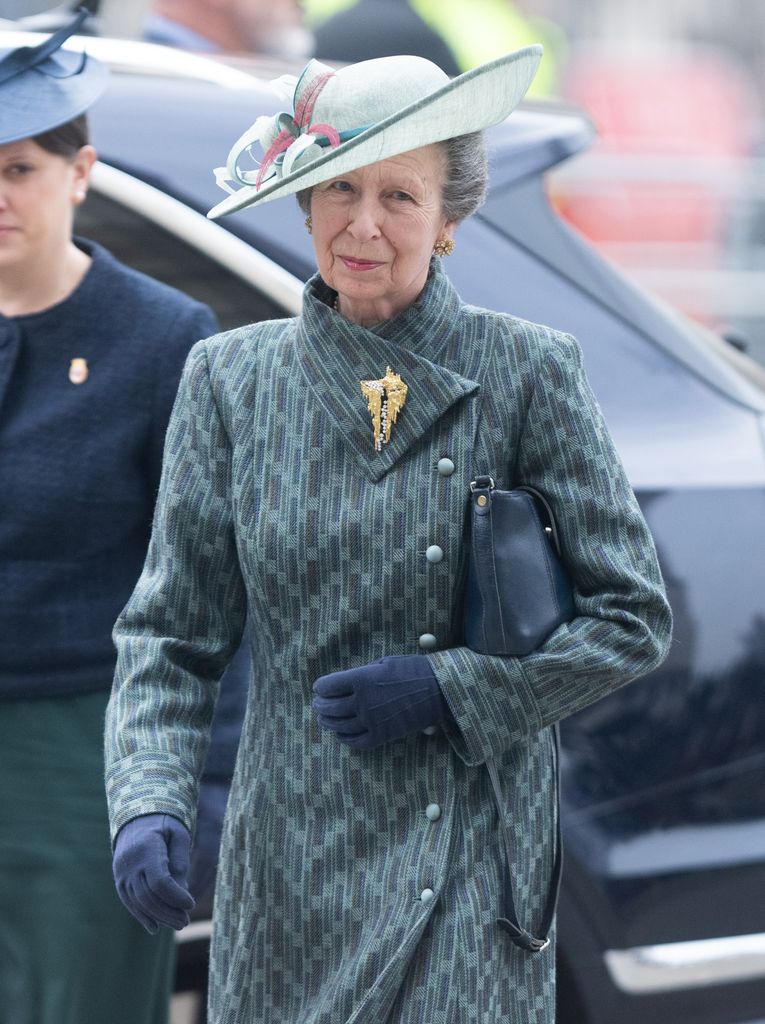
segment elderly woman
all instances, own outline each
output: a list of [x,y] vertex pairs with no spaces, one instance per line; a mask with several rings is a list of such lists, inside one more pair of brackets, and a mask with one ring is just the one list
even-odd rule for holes
[[67,28],[36,46],[0,50],[0,478],[2,482],[0,624],[0,1019],[15,1024],[94,1022],[160,1024],[167,1021],[174,960],[172,935],[149,937],[125,911],[114,893],[103,771],[103,720],[116,660],[110,634],[114,619],[132,592],[145,558],[161,467],[164,435],[183,364],[193,343],[217,329],[210,309],[122,265],[100,245],[72,235],[74,211],[85,201],[96,152],[89,143],[86,111],[106,85],[106,70],[96,60],[60,46],[82,21],[84,13]]
[[[255,669],[225,827],[215,906],[210,1015],[215,1024],[553,1022],[554,942],[542,941],[552,913],[556,852],[555,722],[658,664],[667,649],[671,624],[653,544],[587,383],[576,341],[551,329],[462,304],[441,266],[459,222],[480,204],[487,179],[479,130],[508,116],[528,86],[541,54],[536,46],[494,61],[452,81],[424,59],[395,56],[333,71],[313,60],[293,86],[294,112],[256,123],[235,145],[225,175],[242,185],[212,216],[297,192],[312,233],[319,272],[307,283],[300,317],[245,327],[196,346],[187,364],[170,427],[154,532],[143,576],[115,629],[120,658],[107,721],[107,774],[118,886],[125,903],[148,928],[183,926],[190,903],[184,875],[200,768],[219,677],[247,625]],[[577,614],[525,658],[480,654],[464,645],[459,624],[466,556],[463,529],[471,479],[489,473],[502,487],[522,482],[545,492],[556,511]],[[521,924],[512,937],[501,925],[509,883]],[[266,148],[259,170],[239,166],[256,139]]]

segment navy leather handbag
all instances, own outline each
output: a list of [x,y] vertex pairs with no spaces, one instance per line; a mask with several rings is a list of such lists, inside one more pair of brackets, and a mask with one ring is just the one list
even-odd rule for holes
[[[558,626],[574,617],[573,595],[560,560],[560,544],[552,508],[540,492],[528,486],[507,491],[497,490],[491,476],[478,476],[471,484],[471,542],[464,607],[465,644],[473,650],[487,655],[522,656],[533,652]],[[530,931],[521,925],[517,915],[511,867],[514,861],[514,838],[505,816],[501,784],[493,758],[486,762],[499,817],[506,855],[503,910],[497,921],[513,943],[530,954],[540,953],[549,947],[549,933],[555,916],[561,880],[563,859],[559,799],[559,739],[557,726],[552,730],[556,780],[556,828],[555,855],[547,898],[537,932]]]
[[471,533],[467,583],[464,605],[464,629],[466,646],[481,653],[506,656],[524,656],[535,650],[558,626],[574,617],[572,592],[560,559],[560,543],[552,510],[541,492],[523,485],[508,491],[497,490],[490,476],[478,476],[471,484]]

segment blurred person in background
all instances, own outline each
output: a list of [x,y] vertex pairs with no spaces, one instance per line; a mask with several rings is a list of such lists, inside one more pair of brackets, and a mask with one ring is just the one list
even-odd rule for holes
[[143,35],[145,40],[199,52],[278,54],[284,57],[305,57],[313,50],[313,38],[303,23],[303,12],[300,0],[152,0],[149,14],[145,20]]
[[368,59],[403,54],[413,54],[430,60],[451,76],[457,75],[460,70],[454,54],[438,32],[431,27],[412,7],[409,0],[359,0],[354,6],[340,11],[319,24],[314,33],[316,54],[323,59],[346,62],[355,62]]
[[89,144],[85,112],[105,88],[106,71],[96,60],[60,46],[82,23],[80,18],[38,46],[0,50],[0,476],[3,488],[0,544],[0,1020],[6,1024],[163,1024],[167,1020],[174,963],[172,935],[150,936],[127,914],[114,893],[102,763],[103,718],[116,659],[110,633],[115,617],[129,596],[144,560],[159,480],[163,440],[182,366],[191,344],[217,330],[212,311],[177,291],[125,267],[100,246],[72,235],[74,210],[85,200],[96,152]]
[[[446,48],[460,71],[466,71],[513,49],[541,41],[545,47],[545,58],[529,91],[530,96],[550,95],[557,91],[560,63],[565,54],[565,40],[559,28],[548,20],[534,16],[531,3],[519,4],[502,0],[407,0],[412,12],[421,24],[430,29]],[[364,59],[382,54],[376,32],[386,33],[381,26],[387,17],[392,24],[403,20],[401,0],[304,0],[303,5],[316,38],[315,54],[321,59]],[[406,48],[394,52],[421,53],[417,50]],[[352,32],[355,36],[353,47],[346,41]],[[332,33],[339,33],[339,41],[333,41]],[[341,56],[340,43],[349,57]],[[422,37],[418,35],[413,38],[413,46]],[[364,23],[367,12],[370,16],[369,24]],[[450,74],[457,73],[441,65]],[[439,63],[436,57],[429,58]]]

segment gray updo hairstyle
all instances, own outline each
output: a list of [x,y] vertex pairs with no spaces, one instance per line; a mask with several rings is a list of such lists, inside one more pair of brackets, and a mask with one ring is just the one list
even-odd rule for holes
[[[488,163],[486,149],[482,131],[450,138],[441,143],[445,150],[447,158],[447,172],[442,194],[442,209],[447,221],[458,223],[474,213],[484,203],[488,181]],[[311,187],[297,192],[297,199],[302,212],[310,214]]]

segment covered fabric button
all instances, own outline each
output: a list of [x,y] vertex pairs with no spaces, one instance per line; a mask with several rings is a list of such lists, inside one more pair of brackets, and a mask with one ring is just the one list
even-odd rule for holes
[[437,563],[441,562],[444,556],[443,549],[437,545],[430,545],[426,551],[426,559],[431,563]]
[[421,648],[427,650],[433,650],[437,645],[437,639],[432,633],[424,633],[419,638],[418,643]]
[[449,476],[455,471],[455,466],[452,460],[446,457],[445,457],[438,460],[437,468],[440,475],[445,476]]
[[423,904],[429,904],[435,898],[435,894],[433,890],[429,888],[425,888],[421,893],[420,898]]
[[441,816],[441,809],[439,805],[435,803],[431,803],[426,807],[425,814],[429,821],[434,822],[438,820]]

